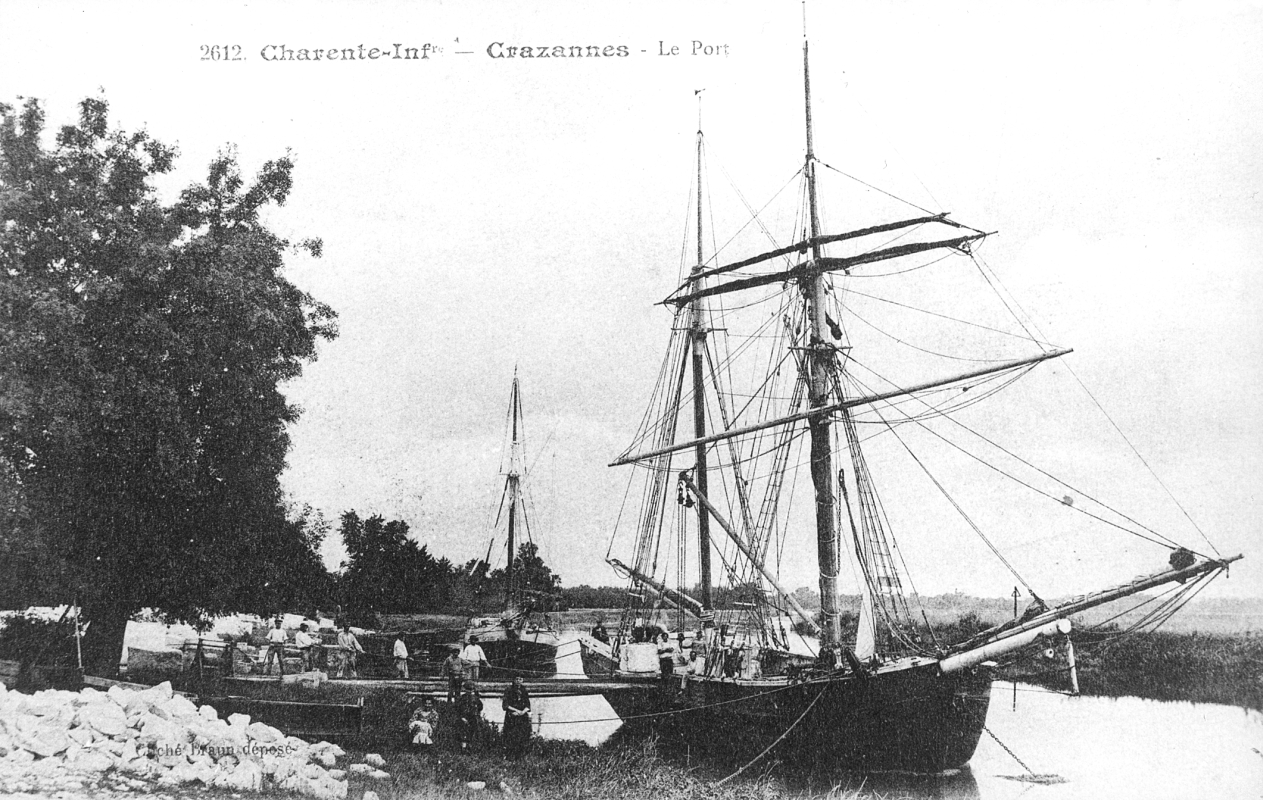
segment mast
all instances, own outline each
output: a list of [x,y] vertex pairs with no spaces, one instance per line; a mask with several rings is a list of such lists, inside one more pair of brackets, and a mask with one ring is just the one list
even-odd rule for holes
[[518,423],[520,412],[518,378],[515,370],[512,386],[510,404],[511,436],[509,470],[506,478],[508,501],[507,547],[508,551],[505,575],[506,608],[511,607],[513,600],[514,584],[516,511],[518,503],[520,474],[518,466],[519,447],[518,434]]
[[[841,639],[840,622],[837,602],[838,542],[835,520],[834,476],[830,418],[826,413],[810,417],[809,427],[811,440],[811,471],[816,501],[816,519],[822,623],[821,647],[838,647]],[[805,298],[809,332],[808,363],[808,404],[812,409],[827,405],[834,351],[827,339],[828,332],[824,302],[824,272],[810,270],[799,282]],[[811,260],[813,264],[821,260],[819,219],[816,186],[810,94],[808,43],[804,38],[804,74],[806,141],[805,174],[808,190],[811,248]]]
[[[703,301],[699,296],[691,305],[690,340],[691,345],[694,423],[695,438],[699,440],[706,436],[704,380],[706,335]],[[713,608],[711,578],[709,516],[703,508],[698,506],[698,542],[702,608],[708,611]],[[697,261],[690,275],[695,290],[701,288],[700,276],[704,265],[702,224],[702,138],[699,90],[699,128],[697,134]],[[698,443],[695,450],[697,485],[703,495],[708,489],[707,447],[705,443]]]

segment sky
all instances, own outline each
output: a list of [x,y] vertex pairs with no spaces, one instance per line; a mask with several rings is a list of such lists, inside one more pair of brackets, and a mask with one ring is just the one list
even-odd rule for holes
[[[803,162],[801,3],[486,2],[0,3],[0,102],[34,95],[45,102],[50,127],[72,120],[80,98],[104,96],[116,124],[179,146],[178,169],[158,186],[166,198],[203,176],[214,153],[231,145],[248,175],[288,151],[296,162],[294,193],[268,220],[285,237],[322,237],[324,257],[292,256],[287,277],[338,312],[341,333],[285,392],[303,410],[282,482],[291,499],[335,519],[346,510],[404,520],[431,551],[461,562],[485,553],[499,488],[506,406],[515,368],[522,384],[534,540],[566,585],[622,583],[605,563],[628,475],[606,466],[627,447],[645,409],[672,323],[659,301],[675,288],[687,234],[700,90],[710,178],[717,194],[732,181],[756,208],[779,190]],[[1259,500],[1263,446],[1263,198],[1263,6],[1257,3],[911,2],[809,5],[816,152],[821,161],[919,205],[991,232],[984,258],[1048,340],[1076,351],[975,413],[1079,485],[1197,550],[1208,549],[1192,518],[1221,553],[1247,555],[1207,596],[1263,596]],[[961,494],[978,520],[1051,597],[1101,586],[1164,566],[1166,552],[1123,535],[1065,541],[1073,526],[1022,515],[982,489]],[[894,519],[920,592],[1006,596],[1014,582],[928,501],[909,494]],[[778,565],[787,586],[815,586],[814,549],[807,540]],[[610,57],[507,58],[510,47],[609,46]],[[826,230],[854,228],[882,203],[826,203]],[[371,52],[387,54],[374,60],[277,61],[286,50]],[[927,306],[967,316],[951,278],[936,278]],[[393,59],[396,45],[427,57]],[[331,539],[325,557],[335,567],[341,555]]]

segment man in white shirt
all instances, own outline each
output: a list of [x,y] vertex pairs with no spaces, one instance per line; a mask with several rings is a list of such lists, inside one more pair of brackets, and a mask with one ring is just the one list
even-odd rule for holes
[[397,676],[405,679],[409,679],[408,658],[408,652],[404,643],[400,637],[396,637],[393,647],[393,652],[395,668]]
[[480,666],[489,664],[482,648],[477,644],[478,640],[476,636],[470,636],[469,642],[461,652],[460,657],[466,666],[466,677],[475,682],[479,680]]
[[283,676],[284,672],[283,660],[284,656],[284,647],[287,642],[287,635],[281,627],[282,621],[278,617],[274,622],[274,627],[267,632],[268,648],[265,660],[265,672],[270,675],[273,661],[277,662],[279,675]]
[[312,636],[308,633],[308,625],[304,622],[296,633],[294,643],[299,651],[304,671],[310,671],[314,669],[314,649],[315,641]]

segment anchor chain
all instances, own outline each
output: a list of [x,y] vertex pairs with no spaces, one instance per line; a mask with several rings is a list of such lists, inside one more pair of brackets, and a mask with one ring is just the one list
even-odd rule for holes
[[1025,763],[988,728],[984,726],[983,730],[1031,776],[1037,775]]

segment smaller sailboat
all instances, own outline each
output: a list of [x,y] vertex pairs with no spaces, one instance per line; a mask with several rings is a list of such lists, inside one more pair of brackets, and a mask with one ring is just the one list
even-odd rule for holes
[[[505,478],[494,529],[498,532],[503,521],[506,535],[506,563],[503,573],[504,611],[498,616],[471,619],[464,638],[467,643],[475,638],[486,654],[490,668],[483,670],[482,678],[503,679],[518,675],[528,678],[547,678],[555,675],[557,649],[560,642],[558,632],[541,613],[556,603],[555,586],[537,585],[539,571],[531,568],[538,559],[537,547],[532,540],[526,500],[524,441],[524,427],[519,380],[514,371],[508,411]],[[488,570],[495,536],[494,532],[486,561]]]

